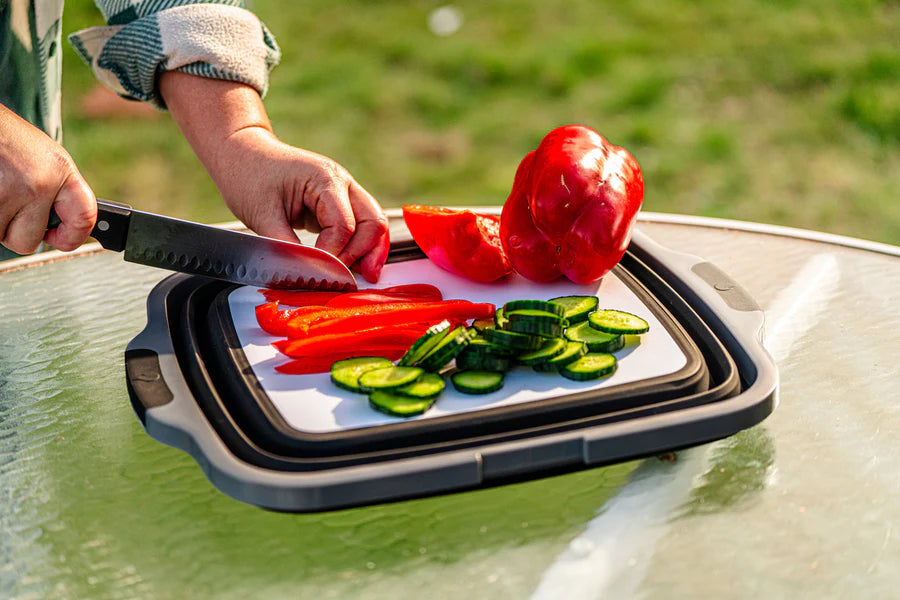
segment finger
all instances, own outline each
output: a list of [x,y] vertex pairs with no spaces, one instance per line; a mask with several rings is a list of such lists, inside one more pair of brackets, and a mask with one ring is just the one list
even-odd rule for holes
[[356,223],[355,233],[338,257],[348,265],[359,262],[360,270],[364,277],[371,282],[377,281],[387,256],[390,242],[388,221],[379,203],[360,185],[354,181],[350,184],[350,201]]
[[46,230],[47,218],[41,216],[40,206],[36,204],[29,204],[17,211],[7,223],[4,236],[0,241],[6,248],[20,255],[26,255],[35,252],[39,246]]
[[[89,236],[97,218],[97,207],[95,195],[84,179],[78,175],[70,175],[58,192],[54,201],[53,206],[61,222],[59,226],[49,231],[43,236],[46,242],[57,249],[65,251],[73,250],[82,244]],[[47,217],[42,221],[46,225]]]
[[312,199],[313,204],[311,208],[321,229],[316,242],[316,247],[336,255],[347,265],[351,265],[353,261],[348,262],[341,257],[343,251],[354,235],[357,225],[350,199],[348,186],[333,178],[324,189]]

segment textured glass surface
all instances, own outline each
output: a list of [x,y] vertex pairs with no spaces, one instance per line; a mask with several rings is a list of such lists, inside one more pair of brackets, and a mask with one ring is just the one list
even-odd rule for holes
[[679,453],[675,461],[652,459],[509,486],[393,504],[310,515],[275,514],[239,503],[216,491],[190,457],[149,438],[132,412],[125,387],[123,353],[126,343],[144,327],[146,294],[165,273],[125,263],[115,254],[88,255],[0,275],[0,598],[28,599],[199,598],[735,598],[742,597],[893,598],[899,583],[900,549],[892,523],[899,523],[900,399],[896,361],[900,347],[900,259],[803,240],[736,231],[646,223],[641,228],[664,246],[708,258],[744,286],[767,312],[767,344],[780,366],[780,406],[764,423],[725,440]]

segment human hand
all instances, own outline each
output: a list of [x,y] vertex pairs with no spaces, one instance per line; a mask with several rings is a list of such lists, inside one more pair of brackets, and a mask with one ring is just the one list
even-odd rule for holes
[[[96,221],[96,202],[93,192],[78,171],[70,156],[63,148],[44,133],[5,107],[0,104],[0,244],[19,254],[29,254],[35,251],[43,240],[57,249],[67,251],[75,249],[87,239]],[[55,209],[62,223],[51,231],[46,231],[51,207]]]
[[388,220],[377,201],[341,166],[327,157],[282,143],[270,130],[251,126],[234,133],[221,148],[210,173],[226,204],[236,217],[260,235],[294,241],[298,239],[293,230],[302,228],[319,234],[315,246],[337,256],[341,261],[357,270],[370,282],[377,282],[389,250]]
[[257,234],[297,242],[294,228],[303,228],[320,233],[315,246],[338,256],[341,261],[357,270],[370,282],[377,282],[389,250],[388,220],[377,201],[340,165],[327,157],[283,143],[274,134],[258,93],[254,89],[239,83],[202,78],[178,72],[166,72],[159,79],[160,90],[174,119],[209,173],[230,210]]

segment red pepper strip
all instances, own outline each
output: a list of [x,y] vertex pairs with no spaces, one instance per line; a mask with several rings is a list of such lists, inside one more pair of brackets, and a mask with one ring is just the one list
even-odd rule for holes
[[494,316],[495,307],[491,303],[475,303],[463,300],[451,300],[438,303],[409,304],[404,307],[386,311],[332,318],[325,320],[318,320],[303,327],[295,327],[296,320],[290,323],[289,337],[299,337],[305,335],[319,335],[327,333],[351,333],[360,329],[424,321],[437,322],[443,319],[467,321],[473,319],[486,318]]
[[415,295],[421,297],[432,297],[436,300],[441,300],[443,297],[441,290],[430,284],[419,283],[415,284],[402,284],[379,289],[375,288],[370,289],[360,290],[366,292],[378,292],[391,294],[394,293]]
[[280,340],[271,344],[278,350],[288,356],[295,358],[324,354],[345,348],[350,348],[359,355],[367,355],[370,350],[388,346],[406,345],[407,348],[420,338],[433,323],[426,322],[401,325],[397,326],[392,325],[365,329],[360,331],[308,336],[303,338]]
[[300,375],[304,374],[325,373],[329,371],[333,363],[339,360],[362,356],[379,356],[392,360],[396,360],[403,356],[407,350],[409,346],[397,346],[395,347],[386,347],[373,353],[360,353],[360,349],[354,348],[319,356],[294,359],[275,367],[279,373]]
[[276,290],[267,289],[263,290],[259,290],[265,297],[267,301],[271,302],[275,301],[287,306],[298,307],[318,305],[320,306],[325,305],[328,300],[343,293],[338,291],[287,290]]
[[402,302],[429,302],[440,301],[442,297],[437,297],[429,296],[425,297],[412,294],[408,294],[397,292],[363,292],[349,292],[333,298],[327,302],[326,306],[330,308],[344,308],[380,304]]
[[300,315],[316,311],[324,307],[300,307],[289,310],[279,310],[279,302],[269,302],[257,306],[255,310],[256,318],[258,323],[263,330],[270,334],[283,337],[287,335],[287,326],[290,320]]

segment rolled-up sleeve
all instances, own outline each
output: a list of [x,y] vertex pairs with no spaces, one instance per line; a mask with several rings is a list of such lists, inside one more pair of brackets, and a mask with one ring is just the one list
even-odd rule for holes
[[96,0],[105,17],[108,25],[89,28],[70,35],[69,40],[80,56],[90,65],[98,79],[123,97],[144,101],[160,109],[166,109],[158,90],[158,76],[165,71],[180,71],[195,75],[244,83],[254,87],[263,97],[267,91],[269,74],[280,59],[280,51],[273,36],[259,19],[235,0],[192,2],[188,0]]

